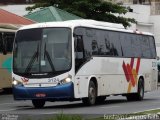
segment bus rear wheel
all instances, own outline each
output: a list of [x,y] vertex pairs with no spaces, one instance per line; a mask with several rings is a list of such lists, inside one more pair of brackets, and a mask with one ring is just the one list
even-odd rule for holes
[[32,103],[35,108],[43,108],[45,104],[45,100],[32,100]]
[[90,105],[90,106],[95,104],[96,101],[97,91],[96,87],[93,81],[90,81],[88,91],[88,97],[87,98],[83,98],[82,101],[85,105]]
[[126,96],[128,101],[139,101],[143,100],[144,96],[144,83],[142,78],[140,78],[138,84],[138,88],[137,93],[128,94],[127,96]]
[[140,101],[143,100],[144,96],[144,84],[143,79],[140,78],[138,85],[138,92],[136,94],[136,100]]
[[100,96],[96,98],[96,103],[99,104],[103,104],[105,102],[106,96]]

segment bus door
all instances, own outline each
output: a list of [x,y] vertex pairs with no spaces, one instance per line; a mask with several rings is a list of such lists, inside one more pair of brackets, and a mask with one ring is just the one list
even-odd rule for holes
[[84,49],[83,38],[82,37],[84,36],[80,35],[76,35],[75,38],[75,71],[78,72],[76,71],[80,68],[84,61]]

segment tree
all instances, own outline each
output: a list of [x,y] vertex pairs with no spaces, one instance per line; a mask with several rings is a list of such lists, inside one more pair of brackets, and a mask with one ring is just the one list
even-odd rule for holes
[[102,21],[110,22],[115,23],[119,23],[123,24],[124,27],[126,27],[130,26],[130,23],[136,23],[135,19],[131,18],[126,18],[121,16],[117,16],[114,14],[120,14],[118,15],[125,14],[128,12],[128,9],[124,7],[117,4],[115,4],[109,1],[99,0],[39,0],[39,2],[35,4],[35,5],[31,7],[27,7],[26,10],[30,11],[30,12],[37,8],[41,8],[40,9],[45,7],[52,6],[59,8],[76,15],[86,19],[92,19]]

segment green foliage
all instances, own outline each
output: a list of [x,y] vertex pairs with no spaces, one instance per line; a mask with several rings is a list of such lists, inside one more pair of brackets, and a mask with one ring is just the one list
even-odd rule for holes
[[116,16],[112,13],[122,14],[126,14],[128,11],[128,9],[124,7],[117,4],[112,3],[112,2],[101,0],[39,0],[39,3],[37,3],[33,6],[31,7],[27,7],[26,10],[30,11],[30,12],[37,8],[42,8],[46,7],[51,6],[57,7],[71,13],[86,19],[92,19],[102,21],[117,23],[120,23],[124,25],[124,27],[130,26],[130,23],[136,23],[135,19],[120,17],[121,16]]

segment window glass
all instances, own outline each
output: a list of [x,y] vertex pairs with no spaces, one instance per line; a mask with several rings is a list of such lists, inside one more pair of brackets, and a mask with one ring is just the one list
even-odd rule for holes
[[79,27],[75,29],[74,32],[75,35],[84,35],[85,33],[85,28]]
[[110,51],[112,55],[117,56],[122,56],[121,46],[119,38],[119,32],[105,31],[108,33],[110,44]]
[[84,46],[84,54],[87,59],[93,55],[108,56],[114,56],[135,57],[154,58],[155,58],[156,54],[154,39],[152,36],[144,36],[136,34],[127,33],[112,31],[102,30],[98,29],[86,28],[79,28],[74,31],[78,32],[75,34],[81,34],[81,36],[83,40]]
[[74,41],[75,39],[74,43],[75,47],[74,45],[75,49],[74,48],[75,51],[75,71],[77,72],[85,61],[86,59],[85,60],[84,49],[84,44],[83,43],[84,39],[85,29],[83,28],[76,28],[74,31],[75,35],[74,36]]
[[[100,30],[95,30],[98,32],[96,32],[98,43],[98,54],[101,55],[111,55],[109,50],[108,50],[106,45],[107,43],[106,44],[107,38],[106,40],[105,35],[106,31]],[[110,42],[109,41],[109,43],[110,43]]]
[[7,41],[6,45],[7,43],[7,52],[11,53],[13,48],[13,43],[15,35],[13,34],[8,34],[5,39]]
[[2,33],[0,33],[0,54],[3,50],[3,42],[2,37]]
[[[91,33],[93,31],[90,29],[83,28],[85,29],[85,33],[83,37],[84,46],[84,50],[85,56],[86,58],[90,58],[92,54],[93,51],[93,54],[97,54],[98,50],[97,49],[97,45],[95,36],[88,33]],[[90,30],[92,31],[89,31]]]
[[[43,30],[43,40],[44,44],[43,44],[45,48],[44,49],[44,54],[46,57],[47,58],[43,60],[46,61],[46,66],[43,67],[42,71],[44,72],[48,70],[48,71],[51,71],[52,67],[51,67],[49,59],[51,59],[53,62],[54,67],[56,71],[59,71],[66,70],[70,69],[71,61],[71,49],[70,45],[71,45],[70,37],[70,33],[71,31],[67,28],[48,28]],[[48,61],[46,60],[48,59]],[[47,57],[48,55],[48,58]],[[50,67],[50,70],[49,69]]]
[[149,36],[149,40],[151,52],[151,56],[152,58],[156,58],[156,50],[154,38],[155,37]]
[[151,54],[150,45],[149,41],[148,36],[143,36],[141,40],[142,56],[142,57],[147,58],[151,58]]
[[131,41],[130,34],[122,33],[120,33],[120,39],[122,47],[123,55],[125,57],[132,57],[133,55],[132,50]]
[[131,39],[132,53],[133,57],[141,57],[142,53],[141,48],[140,41],[142,37],[141,35],[131,34],[130,35]]
[[15,35],[15,33],[2,33],[4,34],[0,34],[0,48],[1,46],[0,52],[3,52],[3,50],[6,50],[7,53],[11,53],[13,48],[13,43]]
[[[83,35],[84,49],[85,57],[87,58],[92,56],[90,55],[101,55],[118,56],[122,56],[121,46],[119,38],[119,33],[117,32],[108,31],[96,29],[88,28],[83,28],[79,29],[79,28],[75,30],[76,35],[82,33]],[[78,33],[79,32],[81,33]]]
[[68,28],[33,28],[35,29],[22,30],[18,31],[16,36],[13,57],[14,55],[13,62],[13,71],[20,74],[30,74],[30,75],[34,74],[45,73],[44,75],[54,75],[67,71],[71,68],[71,41],[71,30]]
[[76,48],[76,52],[83,52],[83,36],[81,35],[76,35],[76,41],[77,39]]

